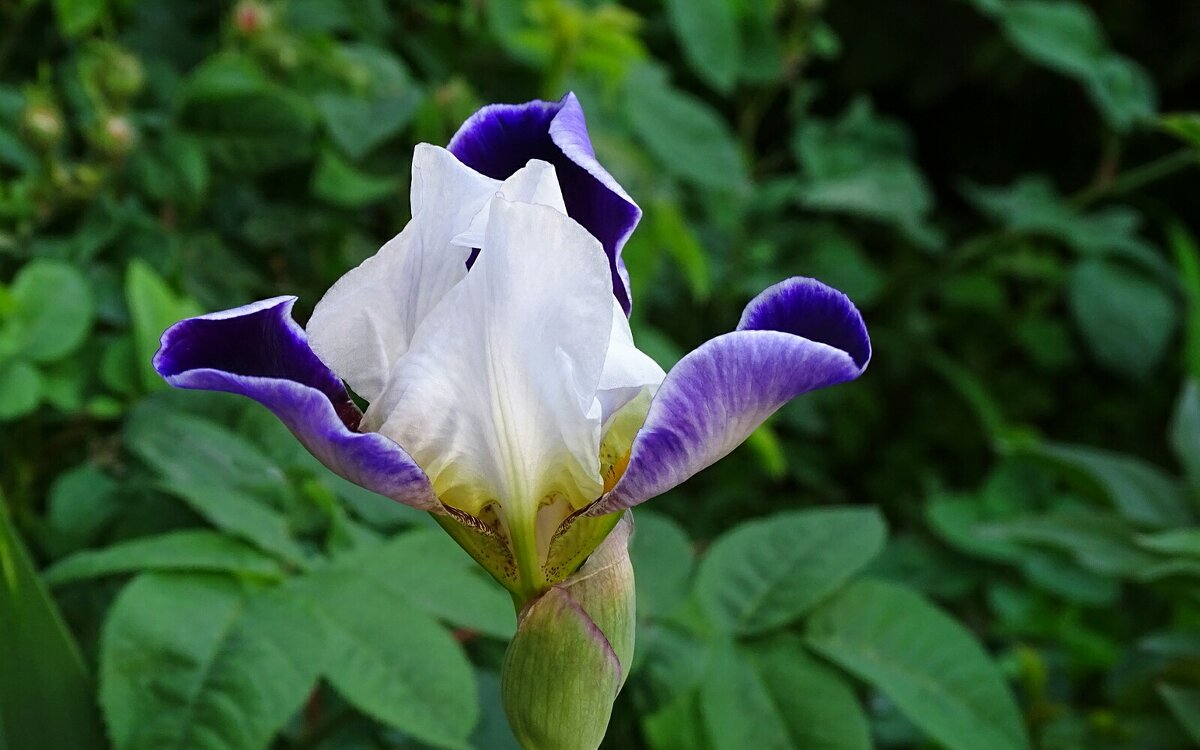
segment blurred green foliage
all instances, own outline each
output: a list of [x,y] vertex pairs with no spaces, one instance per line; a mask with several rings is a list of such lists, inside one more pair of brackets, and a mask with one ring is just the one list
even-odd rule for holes
[[787,275],[813,275],[848,292],[865,312],[876,350],[863,380],[794,403],[719,466],[635,514],[639,628],[636,668],[618,702],[606,747],[675,750],[930,748],[957,750],[1169,750],[1200,745],[1200,253],[1195,238],[1200,155],[1200,7],[1180,0],[936,0],[915,4],[868,0],[477,0],[461,3],[359,1],[0,0],[0,490],[0,748],[513,748],[499,705],[498,666],[514,622],[509,601],[425,517],[331,477],[261,408],[212,394],[169,392],[148,365],[163,328],[181,317],[282,293],[299,293],[302,317],[335,279],[403,227],[412,144],[443,143],[480,104],[579,93],[599,156],[647,212],[625,253],[634,284],[636,338],[665,368],[699,342],[732,327],[749,296]]

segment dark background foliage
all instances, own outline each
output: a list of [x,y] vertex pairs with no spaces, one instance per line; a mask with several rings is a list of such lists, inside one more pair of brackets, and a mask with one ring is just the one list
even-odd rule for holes
[[787,275],[813,275],[846,291],[865,312],[875,356],[863,379],[792,403],[727,459],[638,513],[639,662],[618,703],[606,748],[732,748],[1170,749],[1200,744],[1200,268],[1195,207],[1200,188],[1200,5],[1182,0],[925,0],[744,0],[387,2],[376,0],[196,3],[179,0],[0,0],[0,508],[0,748],[511,747],[498,705],[496,672],[514,621],[506,599],[424,518],[329,477],[262,410],[230,398],[168,391],[148,366],[162,329],[179,318],[279,294],[297,294],[301,321],[328,285],[404,226],[412,144],[441,143],[482,103],[580,95],[599,156],[646,211],[625,255],[634,281],[634,336],[665,368],[702,341],[733,327],[749,297]]

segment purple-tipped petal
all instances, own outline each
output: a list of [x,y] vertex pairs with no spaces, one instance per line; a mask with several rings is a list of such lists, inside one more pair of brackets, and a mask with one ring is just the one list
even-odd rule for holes
[[570,92],[559,102],[533,101],[518,105],[497,104],[484,107],[466,121],[452,139],[448,148],[460,161],[479,172],[495,179],[506,179],[532,159],[545,160],[555,166],[568,214],[601,242],[608,257],[614,294],[627,315],[631,308],[629,280],[621,254],[622,248],[640,219],[642,211],[597,160],[589,138],[583,110],[574,94]]
[[158,373],[174,387],[231,392],[249,397],[269,408],[316,458],[345,479],[392,499],[417,508],[438,512],[442,509],[424,472],[398,444],[380,434],[355,432],[362,414],[347,394],[343,384],[309,347],[306,335],[290,316],[296,297],[277,297],[229,310],[183,320],[165,331],[153,363]]
[[633,506],[665,492],[728,454],[783,404],[804,393],[857,378],[865,370],[871,355],[870,341],[859,311],[845,295],[812,279],[795,277],[767,289],[749,304],[736,331],[716,337],[688,354],[668,373],[633,444],[627,469],[612,490],[589,510],[593,516]]

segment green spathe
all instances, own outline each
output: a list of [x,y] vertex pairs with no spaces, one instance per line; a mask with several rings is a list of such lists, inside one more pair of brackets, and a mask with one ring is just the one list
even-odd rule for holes
[[627,549],[632,523],[628,514],[578,572],[527,605],[520,615],[518,629],[506,653],[501,683],[504,706],[514,734],[526,750],[595,750],[603,740],[614,702],[632,662],[635,626],[635,604],[633,572]]

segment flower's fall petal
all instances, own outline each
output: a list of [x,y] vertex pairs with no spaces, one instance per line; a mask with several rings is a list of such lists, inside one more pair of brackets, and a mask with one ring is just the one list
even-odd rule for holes
[[644,425],[633,442],[627,468],[614,488],[588,512],[597,515],[631,507],[669,490],[726,455],[783,404],[802,393],[854,379],[862,373],[870,359],[870,342],[859,311],[845,295],[812,279],[792,278],[765,290],[746,307],[737,331],[714,338],[687,355],[668,373],[652,403]]
[[482,251],[473,269],[426,318],[380,400],[369,407],[364,423],[403,444],[428,474],[441,501],[476,516],[497,500],[508,522],[526,527],[512,534],[528,532],[539,504],[554,497],[580,507],[601,494],[598,459],[600,416],[594,403],[614,315],[603,253],[598,242],[579,225],[551,207],[494,201]]
[[484,107],[466,121],[450,142],[448,149],[467,165],[490,177],[504,179],[533,159],[545,160],[556,168],[568,214],[600,241],[608,258],[613,293],[627,315],[631,307],[628,276],[621,258],[622,248],[640,219],[642,211],[597,160],[589,136],[582,108],[573,93],[556,102],[533,101],[515,105],[498,104]]
[[416,148],[413,161],[411,199],[413,218],[401,233],[384,245],[376,254],[340,278],[317,304],[307,327],[313,349],[357,394],[373,402],[386,385],[392,365],[404,354],[419,324],[446,293],[466,275],[466,261],[471,250],[452,243],[453,238],[466,230],[502,184],[463,165],[446,150],[423,143]]
[[280,297],[181,321],[164,332],[153,366],[171,385],[182,388],[230,392],[250,397],[274,412],[309,451],[334,472],[352,482],[403,503],[426,510],[442,511],[426,476],[409,455],[393,441],[381,435],[355,432],[361,414],[341,383],[310,348],[304,332],[290,316],[295,297]]

